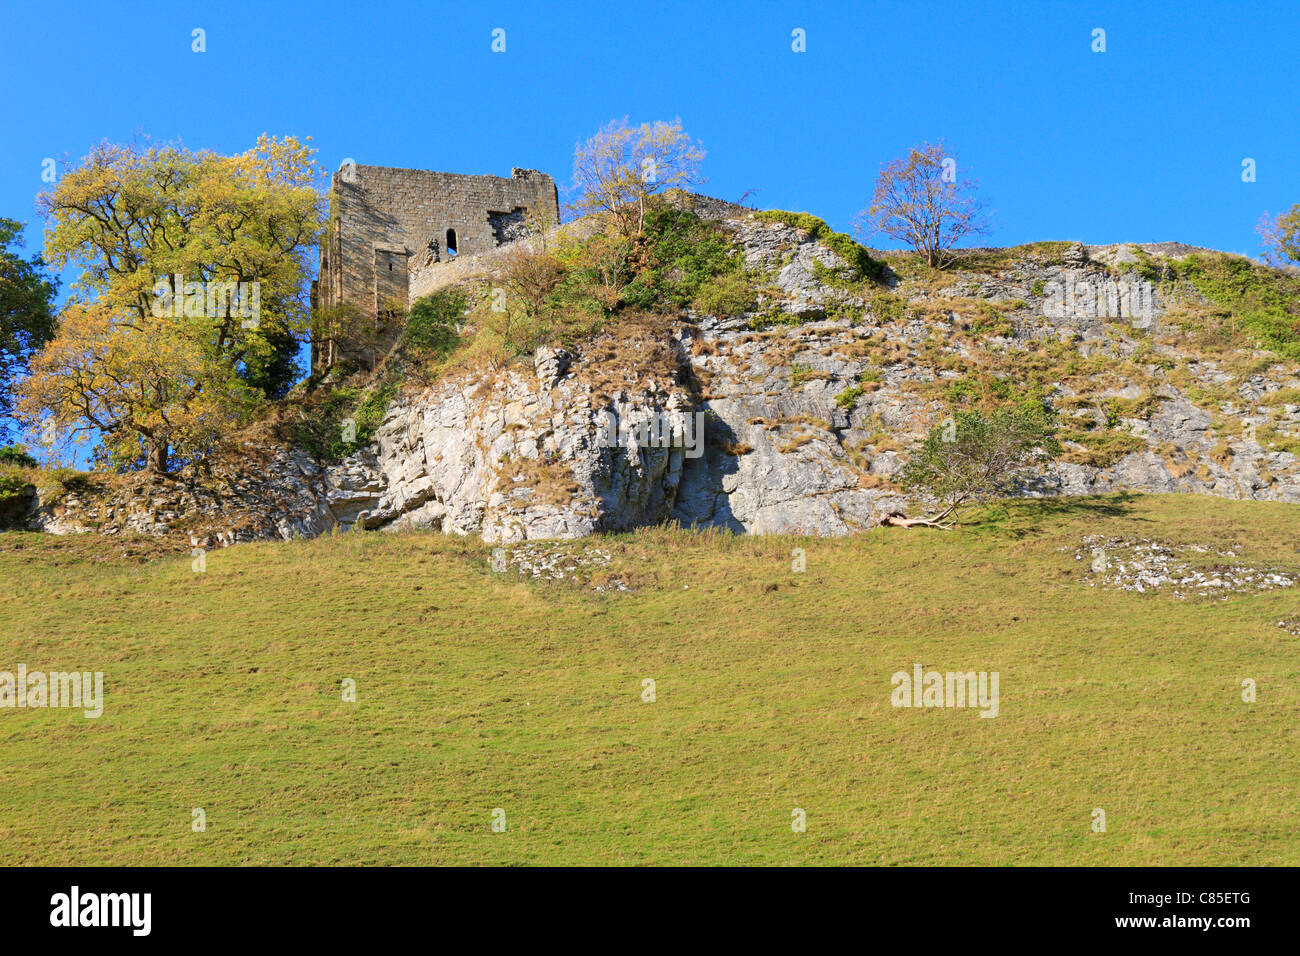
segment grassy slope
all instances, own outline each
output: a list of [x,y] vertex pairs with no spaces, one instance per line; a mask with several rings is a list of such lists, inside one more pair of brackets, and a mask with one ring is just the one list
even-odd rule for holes
[[[1172,496],[1009,505],[1009,513],[957,534],[886,529],[843,541],[737,538],[655,531],[607,540],[619,563],[640,577],[641,592],[606,596],[506,579],[487,570],[485,546],[424,535],[376,535],[244,546],[209,555],[206,574],[193,574],[187,556],[141,564],[116,561],[121,544],[0,535],[0,670],[87,668],[106,672],[106,712],[97,722],[70,711],[0,710],[0,863],[663,863],[1132,864],[1299,863],[1300,640],[1273,625],[1300,606],[1300,593],[1280,591],[1208,603],[1085,588],[1073,550],[1083,533],[1154,536],[1171,542],[1236,543],[1245,555],[1295,566],[1300,511],[1283,505]],[[889,706],[890,675],[918,661],[935,668],[1001,672],[1001,716],[982,720],[974,710],[904,710]],[[357,679],[359,704],[341,703],[339,681]],[[206,808],[208,832],[190,832],[191,807]],[[1092,808],[1107,810],[1108,833],[1090,833]],[[1258,680],[1258,703],[1240,701],[1242,678]],[[791,572],[790,550],[807,548],[807,573]],[[807,810],[808,832],[791,833],[791,808]],[[489,831],[492,808],[507,810],[508,832]],[[643,677],[657,680],[657,702],[640,702]]]

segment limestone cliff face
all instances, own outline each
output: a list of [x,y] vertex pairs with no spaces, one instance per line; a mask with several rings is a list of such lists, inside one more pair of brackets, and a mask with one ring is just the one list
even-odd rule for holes
[[[600,531],[625,530],[666,519],[675,503],[686,453],[683,430],[654,445],[636,446],[634,423],[664,416],[671,419],[690,403],[683,389],[673,381],[674,368],[664,368],[663,381],[631,382],[597,401],[591,383],[575,375],[556,376],[554,353],[543,353],[536,376],[511,373],[492,383],[453,381],[395,404],[377,434],[376,472],[382,488],[359,518],[368,527],[436,529],[457,534],[481,534],[487,541],[512,542],[531,539],[577,537]],[[619,430],[625,432],[632,443],[616,444]]]
[[[791,227],[748,218],[733,225],[748,266],[770,276],[790,323],[754,328],[753,316],[684,315],[658,324],[613,330],[571,354],[543,349],[533,365],[489,376],[459,375],[392,403],[370,449],[327,466],[292,448],[263,448],[245,469],[217,476],[201,490],[177,483],[85,500],[36,501],[27,523],[53,532],[131,530],[184,533],[211,543],[317,534],[331,530],[428,528],[500,542],[577,537],[671,520],[747,533],[847,534],[870,528],[886,514],[917,508],[890,485],[912,445],[947,414],[935,390],[989,353],[1009,358],[1047,343],[1063,359],[1105,358],[1110,372],[1083,388],[1060,383],[1049,397],[1065,422],[1121,435],[1123,453],[1098,462],[1067,441],[1074,454],[1046,471],[1023,493],[1079,495],[1126,489],[1300,502],[1300,459],[1257,440],[1257,431],[1300,432],[1300,406],[1268,399],[1281,389],[1300,388],[1300,369],[1260,353],[1246,376],[1154,339],[1170,306],[1152,283],[1133,273],[1118,279],[1114,267],[1135,255],[1132,247],[1074,247],[1051,265],[1028,257],[994,273],[960,273],[942,290],[899,286],[888,298],[867,302],[830,276],[844,265],[831,250]],[[977,338],[959,334],[984,302],[995,306],[996,324]],[[1178,256],[1188,250],[1168,244],[1146,250]],[[1201,389],[1216,388],[1217,402],[1195,401]]]

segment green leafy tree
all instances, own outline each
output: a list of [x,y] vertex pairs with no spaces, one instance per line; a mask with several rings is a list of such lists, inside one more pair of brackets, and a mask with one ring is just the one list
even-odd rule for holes
[[32,427],[49,424],[79,439],[97,434],[112,464],[166,473],[174,457],[182,463],[207,455],[263,401],[283,395],[297,374],[294,356],[309,327],[308,284],[324,211],[311,149],[293,138],[261,137],[253,149],[233,157],[169,146],[147,148],[101,144],[37,201],[48,222],[45,253],[52,265],[80,267],[72,301],[60,317],[57,334],[31,361],[31,374],[22,382],[17,413]]
[[930,431],[920,449],[914,452],[901,474],[900,483],[906,490],[925,493],[941,502],[938,512],[922,518],[888,518],[886,523],[907,527],[921,525],[950,529],[955,523],[955,515],[962,506],[1009,494],[1037,468],[1061,454],[1061,447],[1054,436],[1055,422],[1046,411],[1021,404],[1004,406],[989,412],[976,410],[962,411]]
[[53,302],[57,289],[57,279],[49,276],[39,255],[26,259],[17,251],[22,245],[22,223],[0,217],[0,438],[6,438],[12,430],[9,421],[14,412],[12,394],[14,383],[27,373],[30,356],[53,337],[56,325]]

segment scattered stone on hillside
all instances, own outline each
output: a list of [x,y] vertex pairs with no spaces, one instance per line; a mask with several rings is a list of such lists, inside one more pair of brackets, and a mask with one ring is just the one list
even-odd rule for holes
[[[531,542],[515,548],[495,548],[489,563],[493,571],[499,573],[514,572],[520,576],[537,580],[557,581],[571,579],[586,583],[593,569],[609,568],[612,560],[612,554],[592,545],[579,550],[547,542]],[[592,589],[600,592],[629,590],[627,583],[620,577],[612,577],[593,584]]]
[[1186,556],[1199,555],[1220,558],[1237,558],[1235,551],[1196,545],[1174,546],[1147,539],[1129,539],[1090,534],[1082,539],[1074,554],[1075,561],[1089,561],[1089,569],[1082,580],[1089,586],[1142,593],[1169,591],[1177,598],[1200,597],[1225,597],[1231,594],[1251,593],[1295,586],[1300,577],[1295,570],[1272,567],[1256,567],[1236,562],[1197,566]]
[[1276,626],[1293,635],[1300,636],[1300,615],[1293,615],[1277,622]]

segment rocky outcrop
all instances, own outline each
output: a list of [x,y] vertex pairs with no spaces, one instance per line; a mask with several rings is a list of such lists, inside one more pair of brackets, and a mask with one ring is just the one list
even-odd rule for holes
[[680,433],[661,447],[604,441],[609,428],[681,409],[684,402],[681,391],[651,385],[617,390],[602,403],[595,400],[590,383],[575,378],[557,380],[549,363],[533,378],[510,372],[488,387],[481,382],[450,382],[394,405],[376,436],[377,473],[384,488],[360,517],[367,527],[428,528],[456,534],[480,534],[489,542],[578,537],[598,531],[618,531],[664,520],[675,501],[685,450]]
[[[1113,269],[1134,247],[1066,247],[1054,263],[1029,257],[992,272],[957,272],[942,290],[895,284],[888,302],[865,299],[830,277],[846,267],[833,251],[793,227],[746,218],[732,224],[748,269],[765,274],[777,299],[763,302],[764,315],[694,316],[612,331],[576,349],[538,349],[532,367],[454,376],[421,391],[408,391],[390,405],[370,447],[342,462],[324,465],[297,449],[267,446],[249,449],[245,464],[194,482],[135,483],[96,494],[34,501],[27,524],[59,533],[93,530],[180,534],[217,544],[362,529],[430,529],[505,543],[576,537],[667,521],[746,533],[849,534],[925,503],[910,502],[891,485],[913,445],[946,414],[941,387],[982,356],[1013,356],[1040,343],[1132,371],[1078,390],[1059,382],[1050,397],[1065,421],[1123,437],[1123,453],[1092,463],[1080,445],[1021,489],[1025,495],[1086,495],[1122,489],[1300,502],[1300,458],[1259,441],[1256,430],[1300,431],[1300,406],[1270,400],[1278,390],[1300,388],[1300,374],[1291,364],[1256,361],[1257,370],[1243,378],[1189,352],[1152,343],[1168,305],[1152,281]],[[1000,324],[977,341],[958,334],[982,308],[992,306]],[[1232,397],[1209,405],[1194,394],[1205,388]]]
[[744,251],[746,268],[771,275],[773,285],[784,297],[776,304],[786,313],[804,318],[823,317],[829,304],[850,302],[861,307],[863,302],[820,280],[818,276],[819,268],[835,270],[844,268],[845,263],[827,247],[811,240],[799,229],[777,222],[766,222],[751,218],[740,224],[736,238]]
[[23,523],[26,527],[58,534],[80,533],[174,535],[207,546],[223,546],[243,541],[316,536],[338,523],[330,507],[330,473],[346,466],[327,469],[301,450],[264,446],[244,447],[238,466],[215,467],[212,474],[182,478],[154,478],[144,475],[97,478],[76,490],[56,489],[34,493]]

